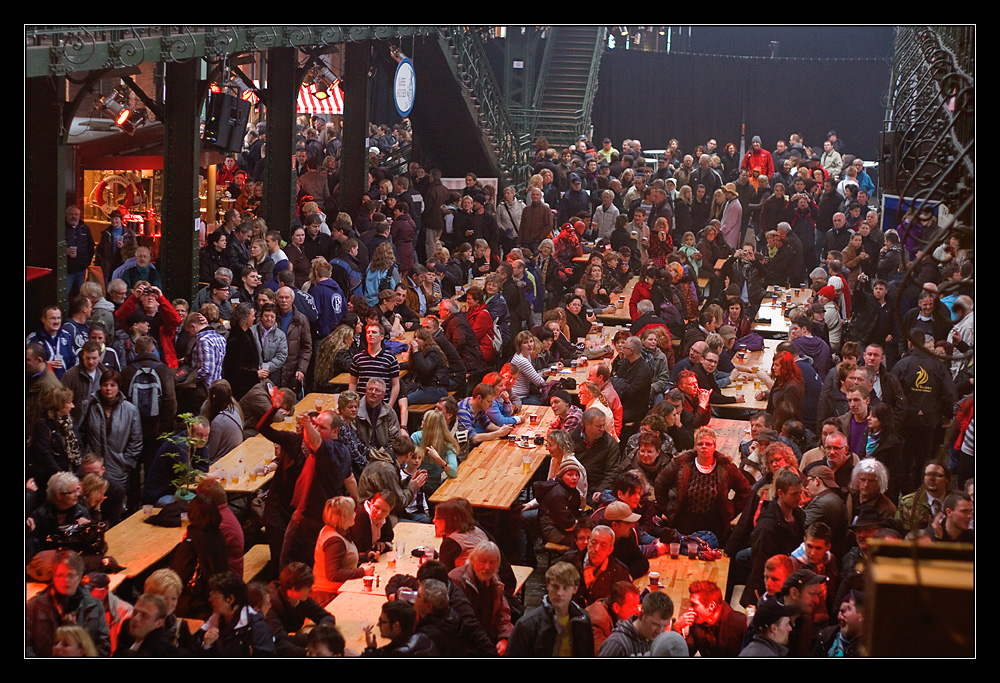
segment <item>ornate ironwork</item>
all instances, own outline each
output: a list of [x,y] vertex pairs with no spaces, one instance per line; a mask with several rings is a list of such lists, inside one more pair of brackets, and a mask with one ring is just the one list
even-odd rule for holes
[[[885,128],[888,149],[883,151],[883,167],[891,169],[883,177],[884,186],[908,201],[898,209],[901,241],[914,237],[906,213],[915,214],[939,204],[946,209],[946,217],[927,234],[920,235],[918,256],[908,265],[901,288],[921,284],[916,277],[928,260],[940,265],[933,252],[954,237],[966,248],[974,245],[975,175],[974,139],[975,117],[974,49],[975,27],[946,27],[915,26],[898,28],[896,33],[893,75]],[[974,284],[974,271],[965,278],[943,282],[938,289],[939,299]],[[911,332],[902,327],[901,297],[897,297],[896,316],[905,335]],[[923,350],[923,338],[913,342]]]
[[461,83],[465,87],[478,115],[481,128],[488,138],[501,173],[505,175],[507,181],[520,185],[525,183],[530,175],[530,168],[528,156],[529,137],[521,134],[507,110],[504,98],[495,78],[478,35],[467,26],[442,29],[441,37],[447,46],[446,52],[453,58]]
[[224,54],[266,50],[275,47],[305,47],[313,45],[327,46],[338,42],[437,34],[438,28],[433,26],[211,26],[158,25],[154,26],[63,26],[29,27],[26,31],[26,77],[60,75],[101,68],[113,68],[147,62],[179,62],[195,57],[218,58]]

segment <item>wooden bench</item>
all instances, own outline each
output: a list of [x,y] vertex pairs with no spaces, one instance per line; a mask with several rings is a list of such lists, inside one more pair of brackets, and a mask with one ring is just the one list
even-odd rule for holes
[[243,579],[245,583],[249,583],[255,579],[264,569],[270,560],[270,550],[268,544],[256,544],[244,556],[244,560]]

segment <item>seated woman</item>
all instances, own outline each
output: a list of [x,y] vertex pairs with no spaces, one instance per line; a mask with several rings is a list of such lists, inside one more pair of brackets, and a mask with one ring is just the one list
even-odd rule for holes
[[70,472],[57,472],[48,479],[46,493],[47,500],[27,518],[28,538],[30,546],[28,555],[32,556],[41,550],[56,549],[55,545],[47,540],[48,536],[53,533],[60,527],[76,523],[81,524],[91,521],[87,507],[80,502],[80,480]]
[[565,313],[566,323],[569,328],[569,339],[570,343],[579,343],[579,339],[585,339],[592,327],[592,323],[597,319],[594,315],[586,316],[583,311],[583,301],[580,295],[569,295],[565,308]]
[[749,318],[745,313],[746,305],[740,298],[732,297],[727,300],[727,305],[725,314],[722,321],[722,325],[728,325],[734,328],[737,340],[751,333],[751,322]]
[[435,536],[443,539],[440,548],[440,560],[449,571],[455,567],[464,565],[471,550],[480,544],[490,540],[485,532],[476,525],[469,502],[462,498],[454,498],[435,506],[434,515]]
[[410,342],[410,348],[408,364],[409,371],[403,379],[399,398],[400,424],[406,427],[408,420],[408,406],[435,403],[441,398],[448,395],[449,377],[449,366],[447,358],[436,342],[430,331],[421,328],[417,330]]
[[174,555],[172,567],[182,579],[185,588],[180,598],[180,612],[184,617],[206,619],[212,610],[209,583],[216,574],[229,574],[226,542],[221,530],[222,518],[218,507],[208,496],[196,495],[188,505],[189,525],[184,538]]
[[433,494],[446,478],[457,478],[459,444],[448,428],[443,414],[436,410],[429,410],[424,415],[420,430],[410,436],[417,448],[416,453],[420,460],[421,468],[427,471],[427,480],[423,487],[423,491],[428,498]]
[[373,565],[369,563],[360,568],[360,554],[351,537],[351,530],[355,523],[355,504],[352,498],[345,496],[339,496],[326,501],[323,513],[324,526],[317,539],[314,555],[314,566],[315,580],[312,596],[321,607],[327,605],[338,593],[340,588],[346,581],[372,575],[375,571]]
[[[522,331],[515,337],[515,346],[516,352],[510,362],[517,370],[517,378],[511,390],[511,398],[513,402],[528,405],[542,405],[542,400],[539,391],[545,386],[546,380],[543,375],[547,374],[547,370],[543,370],[541,375],[532,364],[536,341],[535,336],[529,331]],[[532,393],[532,389],[537,389],[536,393]]]
[[208,398],[202,406],[201,414],[210,421],[211,429],[208,445],[209,449],[210,459],[213,463],[241,444],[243,440],[243,417],[239,404],[235,401],[230,383],[224,379],[214,381],[208,392]]

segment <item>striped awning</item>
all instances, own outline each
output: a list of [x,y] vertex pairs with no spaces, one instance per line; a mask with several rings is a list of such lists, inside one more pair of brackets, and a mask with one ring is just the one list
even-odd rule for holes
[[319,100],[315,95],[317,88],[316,83],[303,84],[300,88],[297,100],[297,114],[343,114],[343,105],[344,99],[343,92],[340,87],[340,81],[336,80],[330,88],[328,97]]

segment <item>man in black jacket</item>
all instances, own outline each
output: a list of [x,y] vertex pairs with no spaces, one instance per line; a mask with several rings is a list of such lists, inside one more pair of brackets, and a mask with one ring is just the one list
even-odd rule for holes
[[367,647],[361,656],[368,657],[441,657],[438,649],[427,635],[414,632],[417,615],[413,607],[406,601],[387,601],[383,604],[378,623],[379,636],[390,641],[387,645],[379,648],[371,626],[365,626],[365,632]]
[[648,364],[642,357],[642,344],[639,338],[634,336],[627,339],[623,348],[621,361],[614,364],[614,372],[611,381],[621,400],[624,409],[622,433],[618,437],[624,441],[638,430],[637,424],[645,415],[648,409],[650,392],[653,379],[652,372]]
[[122,625],[117,648],[112,656],[121,658],[154,657],[160,658],[178,656],[178,647],[171,642],[164,627],[167,611],[166,603],[161,596],[154,594],[144,594],[135,603],[131,616]]

